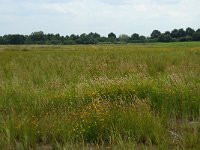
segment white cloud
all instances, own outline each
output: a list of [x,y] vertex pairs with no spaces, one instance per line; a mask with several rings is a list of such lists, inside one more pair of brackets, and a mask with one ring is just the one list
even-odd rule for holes
[[153,29],[158,29],[162,31],[166,30],[170,30],[174,28],[183,28],[190,26],[194,28],[198,28],[200,24],[200,12],[199,8],[200,4],[200,0],[58,0],[60,1],[46,0],[0,0],[0,19],[1,27],[0,34],[10,33],[14,32],[21,33],[29,33],[36,30],[42,30],[46,32],[49,32],[65,34],[89,32],[91,31],[100,33],[106,35],[107,33],[112,31],[118,34],[122,33],[131,34],[135,32],[142,34],[149,35]]

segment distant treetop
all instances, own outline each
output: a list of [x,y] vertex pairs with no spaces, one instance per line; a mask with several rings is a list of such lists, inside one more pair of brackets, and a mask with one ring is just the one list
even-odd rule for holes
[[171,31],[166,31],[162,33],[158,30],[153,30],[153,31],[150,36],[151,37],[148,37],[134,33],[130,36],[125,34],[121,34],[117,37],[115,33],[111,32],[112,33],[109,33],[107,37],[101,36],[100,34],[91,32],[88,34],[84,33],[80,35],[71,34],[71,35],[62,36],[59,34],[46,34],[42,31],[34,32],[29,35],[13,34],[6,35],[2,36],[0,36],[0,44],[49,44],[56,45],[60,44],[64,45],[87,44],[95,44],[108,43],[106,44],[113,43],[139,43],[160,42],[168,42],[181,41],[179,42],[188,41],[200,41],[200,29],[195,30],[189,27],[185,29],[187,30],[181,29],[174,29]]

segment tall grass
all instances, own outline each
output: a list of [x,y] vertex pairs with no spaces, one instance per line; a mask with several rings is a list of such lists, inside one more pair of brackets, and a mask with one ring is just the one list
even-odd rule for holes
[[178,148],[183,149],[196,149],[200,148],[200,51],[200,42],[186,43],[134,45],[59,46],[1,46],[0,57],[0,149],[17,149],[44,148],[67,149],[89,149],[93,148],[102,149],[141,149],[145,148],[152,149],[156,148],[161,149]]

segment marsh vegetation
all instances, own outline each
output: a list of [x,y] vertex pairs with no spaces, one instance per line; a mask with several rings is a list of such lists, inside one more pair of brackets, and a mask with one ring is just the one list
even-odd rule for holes
[[0,46],[0,149],[26,149],[31,148],[80,149],[86,148],[103,149],[131,149],[135,148],[162,149],[178,148],[183,149],[200,149],[200,42],[189,43],[153,44],[118,45],[56,46],[8,46]]

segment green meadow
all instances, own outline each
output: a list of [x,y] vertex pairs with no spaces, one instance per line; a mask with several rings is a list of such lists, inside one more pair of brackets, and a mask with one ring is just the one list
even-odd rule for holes
[[6,45],[0,46],[0,149],[115,149],[200,149],[200,42],[184,42],[186,43],[152,44],[102,45],[47,46],[37,45],[16,46]]

